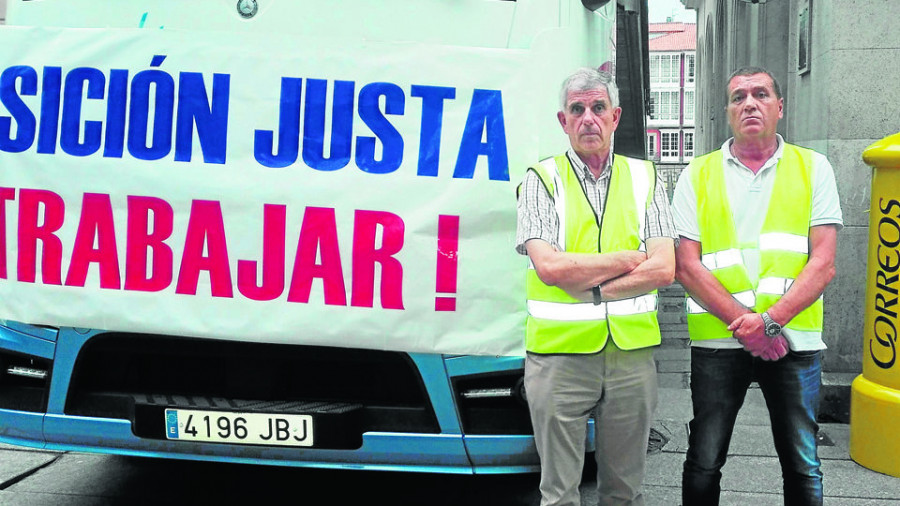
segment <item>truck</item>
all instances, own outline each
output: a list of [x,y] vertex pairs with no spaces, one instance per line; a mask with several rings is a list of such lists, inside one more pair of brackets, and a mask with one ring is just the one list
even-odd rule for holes
[[183,1],[7,0],[6,26],[0,29],[7,63],[0,74],[0,405],[0,442],[43,449],[269,465],[472,474],[533,472],[539,468],[523,384],[524,259],[515,254],[515,187],[528,164],[566,148],[555,119],[559,82],[577,66],[605,67],[617,75],[624,114],[615,138],[615,151],[643,157],[648,89],[646,3],[593,0],[211,0]]

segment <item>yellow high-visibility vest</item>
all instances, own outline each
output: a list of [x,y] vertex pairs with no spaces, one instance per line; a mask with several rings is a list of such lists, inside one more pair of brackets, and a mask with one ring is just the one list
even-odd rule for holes
[[[544,160],[530,169],[536,172],[551,196],[559,219],[558,244],[568,252],[593,253],[629,250],[645,250],[643,235],[647,208],[653,200],[656,180],[655,168],[652,163],[615,155],[603,216],[596,216],[566,155]],[[531,264],[527,272],[526,288],[528,312],[526,324],[526,350],[536,353],[594,353],[603,349],[610,335],[618,348],[628,350],[653,346],[660,343],[660,333],[657,318],[657,295],[655,290],[641,296],[594,305],[574,298],[559,288],[543,284]]]
[[[756,246],[760,254],[760,277],[756,285],[750,280],[743,259],[725,183],[723,154],[719,150],[694,160],[696,168],[693,173],[692,183],[697,195],[697,214],[700,236],[702,263],[741,304],[758,312],[764,312],[784,295],[807,262],[809,250],[809,232],[812,208],[812,151],[785,143],[782,155],[776,167],[776,176],[765,219]],[[732,337],[732,332],[727,330],[727,324],[708,312],[688,295],[686,300],[687,320],[691,339],[696,340]],[[821,296],[816,302],[804,310],[787,324],[786,328],[801,331],[821,331],[823,326],[823,304]]]

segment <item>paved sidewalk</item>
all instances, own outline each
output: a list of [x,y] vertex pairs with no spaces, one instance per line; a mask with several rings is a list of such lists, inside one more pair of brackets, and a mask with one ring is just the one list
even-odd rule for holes
[[[726,465],[723,469],[722,505],[750,505],[757,506],[782,505],[780,464],[774,450],[766,406],[760,390],[752,388],[738,418]],[[849,458],[849,424],[821,424],[819,453],[824,476],[825,504],[835,506],[900,505],[900,479],[875,472],[861,466]],[[662,450],[648,457],[648,468],[645,484],[647,505],[671,506],[681,504],[681,471],[687,445],[688,423],[691,417],[690,391],[686,389],[661,388],[655,428],[668,439]]]
[[[682,304],[669,292],[661,303],[660,319],[663,330],[663,344],[656,352],[660,389],[659,403],[654,428],[667,439],[661,450],[649,455],[645,489],[648,506],[672,506],[681,504],[681,471],[685,456],[691,410],[689,383],[690,353],[686,328],[680,316],[680,308],[668,307]],[[723,470],[722,505],[783,506],[780,466],[774,448],[768,414],[761,391],[751,387],[737,420],[727,462]],[[872,471],[851,460],[849,456],[849,425],[842,423],[821,423],[819,451],[824,477],[825,505],[837,506],[900,505],[900,479]],[[584,504],[596,504],[596,493],[583,486]]]

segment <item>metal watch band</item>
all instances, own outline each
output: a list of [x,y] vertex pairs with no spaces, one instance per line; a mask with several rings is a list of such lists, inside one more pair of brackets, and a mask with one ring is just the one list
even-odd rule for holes
[[764,323],[764,334],[770,337],[773,337],[781,332],[782,326],[773,320],[767,312],[760,313]]

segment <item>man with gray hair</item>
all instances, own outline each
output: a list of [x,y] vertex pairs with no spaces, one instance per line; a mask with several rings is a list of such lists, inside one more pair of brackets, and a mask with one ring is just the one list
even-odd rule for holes
[[519,189],[517,251],[530,259],[526,285],[527,300],[525,385],[541,466],[541,505],[580,505],[579,486],[582,472],[587,421],[593,414],[600,504],[643,505],[642,487],[650,426],[657,401],[657,380],[652,348],[660,343],[656,288],[670,284],[674,276],[674,227],[666,194],[652,163],[612,154],[613,134],[619,122],[618,92],[611,74],[584,67],[563,82],[558,120],[569,139],[571,149],[558,156],[548,158],[529,168]]

